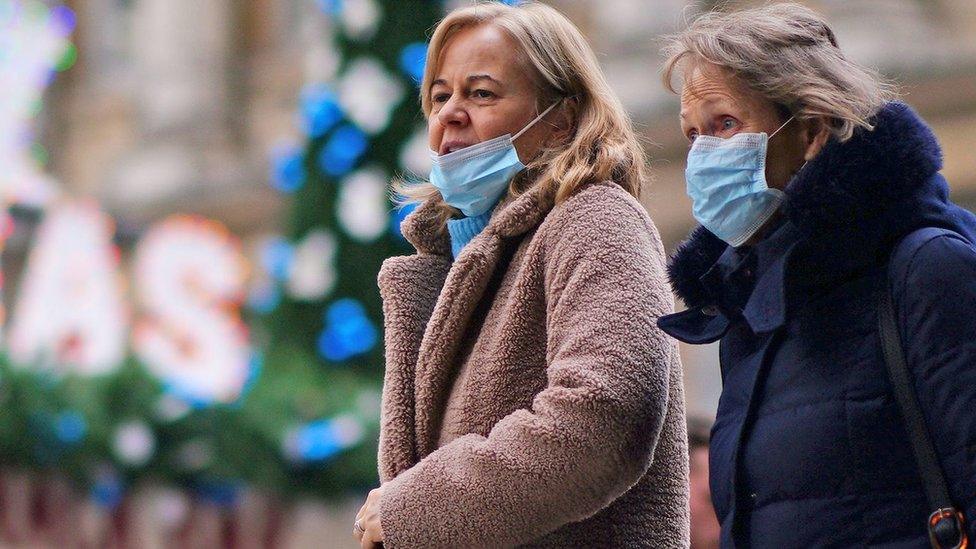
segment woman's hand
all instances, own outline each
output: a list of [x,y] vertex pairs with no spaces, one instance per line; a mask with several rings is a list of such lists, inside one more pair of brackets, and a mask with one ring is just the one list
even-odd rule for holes
[[384,539],[384,535],[381,524],[380,509],[380,501],[383,490],[382,486],[369,492],[365,503],[357,514],[354,529],[354,534],[364,549],[371,549],[381,545]]

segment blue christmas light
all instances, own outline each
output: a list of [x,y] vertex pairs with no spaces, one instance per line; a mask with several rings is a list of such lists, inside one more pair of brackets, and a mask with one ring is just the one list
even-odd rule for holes
[[271,283],[256,286],[248,293],[247,302],[248,307],[253,311],[259,314],[269,314],[277,308],[281,301],[281,291],[277,284]]
[[49,87],[56,79],[58,75],[58,71],[55,69],[51,69],[45,73],[43,84],[44,87]]
[[260,260],[265,271],[278,280],[283,280],[288,277],[294,257],[294,247],[286,240],[280,237],[276,237],[265,243],[260,252]]
[[336,15],[342,12],[343,6],[343,0],[316,0],[319,7],[325,14],[330,15]]
[[366,311],[358,301],[350,298],[335,301],[326,311],[326,321],[325,328],[320,335],[318,341],[319,351],[323,357],[332,362],[341,362],[369,351],[376,345],[378,337],[377,330],[366,316]]
[[361,304],[356,300],[351,298],[345,298],[336,301],[328,308],[325,315],[326,321],[330,324],[338,324],[346,321],[350,318],[365,316],[365,310]]
[[301,92],[300,102],[303,128],[308,137],[315,138],[323,136],[343,118],[343,113],[335,95],[330,89],[322,85],[313,85],[307,87]]
[[300,462],[319,462],[330,459],[341,452],[354,446],[362,440],[363,433],[359,420],[347,415],[329,419],[324,419],[303,424],[290,432],[285,443],[285,451],[290,459]]
[[201,395],[199,391],[188,387],[184,384],[172,381],[165,381],[162,388],[164,393],[184,403],[194,410],[201,410],[213,406],[214,402],[213,398]]
[[240,398],[235,402],[238,404],[242,404],[245,397],[256,384],[263,370],[264,359],[262,353],[255,351],[252,355],[249,365],[248,376],[241,390]]
[[50,19],[55,22],[59,30],[65,36],[69,35],[74,29],[76,25],[76,15],[71,9],[63,5],[59,5],[52,8],[50,12]]
[[[216,401],[213,395],[191,386],[174,380],[165,380],[162,384],[162,390],[164,394],[184,404],[194,410],[203,410],[214,406]],[[256,352],[251,355],[248,365],[247,377],[241,387],[241,391],[232,402],[224,403],[232,407],[238,407],[243,404],[244,397],[254,386],[263,368],[263,358],[261,354]]]
[[117,507],[123,498],[124,488],[117,474],[113,472],[104,471],[98,475],[92,487],[90,493],[91,497],[96,504],[104,509],[111,510]]
[[203,481],[198,483],[195,488],[196,495],[202,500],[220,507],[225,508],[233,507],[239,499],[240,491],[240,487],[238,483],[227,481],[212,480],[214,481]]
[[403,238],[400,227],[402,223],[410,213],[411,213],[416,209],[417,205],[416,203],[410,203],[400,206],[394,209],[391,214],[391,232],[398,237]]
[[66,445],[71,446],[81,442],[87,432],[87,423],[81,414],[73,411],[66,411],[58,415],[54,421],[54,431],[57,438],[60,442]]
[[322,170],[333,177],[338,177],[346,174],[354,168],[358,160],[365,152],[368,146],[368,138],[362,131],[349,123],[336,129],[322,150],[319,156],[319,164]]
[[271,162],[272,171],[271,178],[272,186],[282,192],[290,193],[296,191],[303,185],[306,175],[304,165],[303,151],[295,147],[281,147],[273,151]]
[[419,84],[423,77],[425,67],[427,51],[427,45],[422,42],[415,42],[406,46],[401,50],[400,59],[400,68],[417,83]]
[[296,431],[294,443],[294,456],[302,461],[321,461],[332,457],[340,452],[342,448],[329,420],[323,420],[307,424]]

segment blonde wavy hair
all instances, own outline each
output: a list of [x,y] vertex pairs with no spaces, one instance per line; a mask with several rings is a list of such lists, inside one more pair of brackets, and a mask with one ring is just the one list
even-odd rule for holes
[[663,76],[665,86],[673,93],[677,93],[673,83],[674,72],[680,67],[686,71],[697,62],[704,61],[718,66],[737,81],[775,103],[787,116],[794,115],[802,121],[824,116],[834,137],[843,142],[850,138],[857,128],[872,130],[872,118],[885,103],[895,97],[894,87],[875,72],[849,60],[839,47],[834,33],[822,16],[807,7],[794,3],[778,3],[743,10],[707,12],[693,20],[685,30],[667,38]]
[[[559,108],[570,110],[571,130],[566,140],[549,144],[510,185],[509,195],[519,195],[537,184],[554,190],[556,203],[564,201],[587,183],[612,180],[637,198],[646,175],[646,158],[631,122],[618,98],[609,85],[592,50],[581,33],[571,21],[553,8],[539,3],[527,2],[514,6],[492,2],[459,8],[449,13],[435,28],[428,47],[425,71],[420,89],[420,99],[425,118],[431,114],[430,90],[439,70],[438,62],[449,39],[464,27],[491,24],[508,33],[521,50],[512,55],[513,62],[522,63],[537,89],[537,109],[542,109],[562,98]],[[400,180],[393,185],[399,202],[438,201],[445,221],[458,212],[444,202],[439,191],[428,182],[410,184]]]

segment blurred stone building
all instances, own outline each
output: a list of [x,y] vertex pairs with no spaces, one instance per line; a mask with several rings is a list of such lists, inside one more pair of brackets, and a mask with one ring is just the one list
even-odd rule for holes
[[278,194],[268,186],[267,154],[275,141],[296,135],[295,112],[299,89],[315,70],[305,68],[325,46],[325,22],[314,2],[266,0],[77,0],[69,2],[79,17],[74,39],[80,52],[78,64],[54,85],[45,132],[54,172],[70,194],[95,197],[123,225],[136,229],[171,212],[194,212],[220,219],[238,234],[273,228],[281,214]]
[[[193,212],[217,218],[243,237],[276,228],[284,220],[281,199],[268,185],[268,153],[279,139],[299,138],[294,118],[298,93],[304,83],[325,78],[336,68],[327,38],[327,20],[318,13],[317,0],[69,0],[78,15],[77,43],[80,53],[78,65],[60,78],[50,91],[42,138],[50,152],[52,171],[71,195],[96,197],[125,230],[135,231],[172,212]],[[856,60],[877,68],[900,84],[904,97],[932,123],[945,148],[945,174],[952,184],[955,200],[976,208],[976,25],[976,4],[971,0],[807,0],[807,4],[827,14],[845,51]],[[684,192],[683,162],[687,147],[677,127],[677,100],[663,89],[658,75],[660,36],[673,31],[708,3],[677,0],[554,0],[549,2],[567,13],[588,34],[609,76],[647,140],[656,179],[643,199],[670,248],[693,226]],[[720,388],[715,347],[684,349],[690,409],[707,415],[713,411]]]

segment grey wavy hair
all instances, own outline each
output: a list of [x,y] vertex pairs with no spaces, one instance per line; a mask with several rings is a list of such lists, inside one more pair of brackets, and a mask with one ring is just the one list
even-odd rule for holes
[[834,33],[821,15],[806,7],[795,3],[779,3],[736,11],[710,11],[695,18],[685,30],[668,37],[664,52],[667,59],[663,69],[664,84],[672,93],[678,93],[674,85],[675,72],[679,70],[684,74],[697,63],[704,61],[719,67],[739,82],[774,102],[787,116],[793,115],[802,121],[825,116],[831,133],[841,142],[848,140],[858,128],[873,130],[872,119],[885,103],[896,96],[894,86],[876,72],[848,60],[839,47]]

